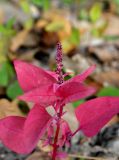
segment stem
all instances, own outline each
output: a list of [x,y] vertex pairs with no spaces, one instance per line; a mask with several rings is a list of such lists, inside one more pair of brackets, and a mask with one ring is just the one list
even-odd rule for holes
[[71,136],[73,137],[77,132],[79,132],[80,127],[73,133],[72,134]]
[[[56,71],[57,76],[58,74],[58,79],[57,83],[60,85],[63,83],[64,79],[62,70],[63,66],[62,61],[62,47],[60,41],[58,44],[57,42],[57,47],[56,62],[57,66]],[[54,140],[53,149],[52,160],[55,160],[56,158],[57,151],[58,147],[59,147],[57,143],[59,135],[60,127],[60,123],[63,112],[63,108],[64,104],[62,104],[62,101],[59,103],[56,104],[59,105],[59,113],[57,112],[58,119],[57,120],[57,126]]]
[[60,129],[60,122],[63,111],[63,105],[61,105],[60,108],[59,115],[57,123],[57,127],[55,136],[54,140],[53,149],[52,160],[55,160],[56,159],[56,155],[58,147],[57,143]]

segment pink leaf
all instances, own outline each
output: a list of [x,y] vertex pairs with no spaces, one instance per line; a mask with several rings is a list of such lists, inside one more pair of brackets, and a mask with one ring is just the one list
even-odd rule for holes
[[67,122],[63,120],[61,123],[60,128],[61,126],[61,130],[62,134],[61,132],[61,137],[58,141],[58,142],[61,147],[65,144],[68,146],[70,146],[70,142],[72,133],[70,128]]
[[119,113],[119,97],[99,97],[101,98],[96,98],[92,100],[85,102],[87,103],[82,104],[77,108],[76,108],[75,112],[77,119],[78,120],[80,124],[80,128],[79,129],[83,131],[86,136],[91,137],[97,134],[100,130],[112,117],[118,113]]
[[60,159],[64,159],[67,160],[65,159],[69,156],[68,155],[67,153],[58,151],[56,154],[56,157]]
[[57,76],[56,72],[50,71],[45,71],[57,80],[56,81],[58,80],[58,74]]
[[43,85],[39,87],[30,91],[25,93],[24,95],[19,97],[19,99],[27,101],[30,101],[36,103],[41,103],[39,104],[44,105],[44,107],[52,104],[53,105],[55,101],[59,98],[57,97],[56,97],[54,92],[53,85]]
[[49,125],[50,125],[51,116],[48,114],[44,108],[37,104],[33,107],[33,108],[28,115],[27,119],[22,117],[13,116],[7,117],[3,119],[0,120],[0,140],[9,148],[14,151],[18,153],[25,154],[30,153],[35,147],[38,141],[42,136],[46,130],[48,126]]
[[96,67],[96,65],[92,65],[92,66],[87,69],[87,70],[80,74],[75,76],[75,77],[72,78],[67,81],[66,80],[66,84],[68,82],[78,82],[82,83],[95,69]]
[[56,80],[54,77],[47,73],[48,72],[39,67],[37,67],[31,64],[29,64],[19,60],[15,60],[14,62],[15,68],[17,75],[18,80],[22,89],[25,91],[29,91],[34,88],[38,87],[38,86],[47,84],[51,84],[57,81]]
[[88,87],[81,83],[77,82],[68,82],[70,83],[65,83],[59,86],[57,90],[56,91],[56,95],[63,98],[61,99],[64,99],[64,102],[67,103],[81,99],[86,97],[89,96],[95,92],[95,89],[91,87]]

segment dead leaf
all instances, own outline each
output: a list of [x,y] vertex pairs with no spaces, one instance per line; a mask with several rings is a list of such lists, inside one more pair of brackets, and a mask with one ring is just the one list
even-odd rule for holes
[[86,81],[86,85],[87,83],[90,87],[94,87],[96,89],[96,93],[97,93],[102,89],[103,85],[100,83],[96,81],[92,78],[88,77]]
[[58,37],[57,33],[55,32],[50,32],[42,31],[41,35],[42,39],[41,40],[41,44],[45,45],[47,47],[55,46],[59,38]]
[[100,61],[105,62],[112,62],[110,61],[119,59],[119,56],[117,50],[112,46],[107,46],[105,47],[106,46],[102,47],[98,48],[100,47],[91,47],[89,52],[91,52],[91,55],[95,55]]
[[36,52],[37,54],[38,48],[34,48],[36,49],[28,49],[28,51],[24,51],[26,52],[22,51],[22,49],[17,51],[16,53],[9,53],[9,55],[8,56],[11,61],[15,60],[13,59],[18,59],[26,61],[32,61],[35,54]]
[[67,37],[70,36],[72,28],[71,22],[66,18],[66,14],[68,17],[67,13],[69,12],[65,11],[67,10],[60,12],[57,10],[53,10],[51,11],[50,9],[50,12],[45,13],[44,18],[43,16],[44,20],[44,21],[42,20],[37,23],[36,26],[39,26],[40,28],[42,27],[46,27],[47,29],[47,25],[49,25],[53,23],[54,24],[61,25],[61,23],[63,27],[57,31],[58,36],[60,40],[62,40]]
[[107,16],[108,24],[108,25],[104,33],[104,34],[108,36],[111,35],[111,36],[114,35],[112,36],[116,35],[115,36],[119,35],[119,20],[118,16],[117,16],[110,14],[105,15]]
[[72,43],[67,39],[64,39],[60,42],[62,43],[63,53],[66,54],[71,55],[71,51],[72,53],[74,49],[75,50],[76,47],[77,46]]
[[15,116],[24,116],[24,115],[20,110],[18,107],[18,100],[13,100],[15,101],[11,102],[6,99],[1,99],[0,102],[0,118],[3,118],[7,116],[12,116],[10,115]]
[[115,86],[119,86],[119,71],[114,70],[111,70],[107,71],[96,74],[93,76],[96,81],[100,83],[105,85],[110,84]]
[[119,118],[117,114],[116,116],[115,116],[108,122],[106,126],[110,126],[115,124],[119,122]]
[[48,23],[48,21],[44,19],[40,19],[40,21],[39,19],[35,26],[35,29],[38,30],[39,30],[45,27]]
[[26,159],[27,160],[51,160],[51,158],[45,153],[38,151],[40,152],[35,152]]
[[40,150],[44,152],[51,152],[53,148],[52,147],[51,145],[48,145],[44,147],[42,141],[39,141],[37,145]]
[[12,52],[16,52],[20,46],[36,46],[37,44],[37,39],[35,35],[33,34],[35,33],[29,32],[31,31],[24,29],[26,30],[23,30],[16,35],[11,41],[11,45],[10,49]]

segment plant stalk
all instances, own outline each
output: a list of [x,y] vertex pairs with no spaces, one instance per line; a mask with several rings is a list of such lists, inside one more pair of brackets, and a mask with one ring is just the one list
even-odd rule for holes
[[56,156],[58,147],[59,147],[57,143],[60,129],[60,121],[62,116],[63,110],[63,104],[62,106],[61,104],[59,113],[58,116],[59,114],[57,122],[57,127],[54,140],[53,149],[52,160],[56,160]]

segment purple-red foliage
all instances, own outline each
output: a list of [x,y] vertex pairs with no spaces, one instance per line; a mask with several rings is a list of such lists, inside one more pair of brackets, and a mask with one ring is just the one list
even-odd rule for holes
[[[119,97],[106,97],[96,98],[92,100],[86,102],[82,104],[76,108],[75,113],[79,126],[73,134],[67,122],[63,118],[64,113],[63,110],[65,104],[84,98],[94,93],[95,89],[91,87],[84,84],[84,80],[93,72],[96,66],[94,65],[90,67],[82,73],[64,82],[64,76],[62,70],[63,67],[62,62],[62,52],[60,43],[58,43],[57,48],[57,58],[56,56],[57,67],[56,72],[46,71],[43,69],[19,60],[14,60],[14,64],[17,75],[18,80],[20,85],[24,92],[24,95],[20,96],[19,98],[26,101],[31,101],[35,104],[29,113],[27,118],[15,116],[11,116],[4,118],[0,120],[0,140],[8,147],[12,150],[18,153],[26,154],[31,152],[36,146],[39,140],[42,139],[44,134],[48,134],[44,141],[44,145],[52,145],[53,149],[52,155],[52,159],[55,160],[56,156],[61,158],[67,155],[58,150],[65,144],[70,146],[70,141],[72,137],[80,130],[82,130],[86,136],[90,137],[96,135],[103,126],[115,115],[119,112]],[[46,107],[50,107],[50,104],[55,111],[54,115],[52,116],[47,112]]]

